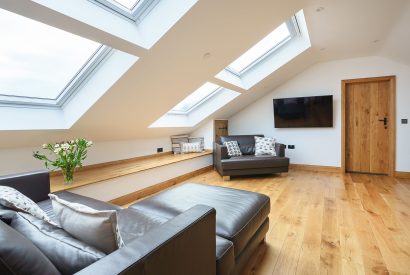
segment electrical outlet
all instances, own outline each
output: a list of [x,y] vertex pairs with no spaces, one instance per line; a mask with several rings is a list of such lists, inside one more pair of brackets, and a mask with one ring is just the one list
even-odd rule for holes
[[287,145],[288,149],[295,149],[295,145],[288,145],[288,147]]
[[408,124],[408,119],[401,119],[401,124]]
[[163,152],[163,148],[157,148],[157,153],[159,153]]

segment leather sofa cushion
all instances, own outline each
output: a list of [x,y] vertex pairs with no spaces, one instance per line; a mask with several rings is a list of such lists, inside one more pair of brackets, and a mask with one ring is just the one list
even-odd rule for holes
[[248,169],[255,168],[262,168],[281,167],[289,165],[289,159],[285,157],[267,156],[240,156],[236,157],[233,157],[226,159],[221,160],[222,168],[225,170]]
[[125,245],[142,236],[154,228],[159,226],[164,223],[168,221],[168,219],[162,217],[158,217],[153,215],[147,215],[138,210],[128,209],[118,210],[117,215],[119,230]]
[[60,272],[62,274],[73,274],[93,263],[106,256],[104,253],[74,238],[62,229],[25,213],[16,213],[10,225],[16,231],[23,235],[39,248],[44,255],[49,259]]
[[48,194],[50,193],[49,172],[47,171],[36,171],[34,172],[24,173],[0,177],[0,185],[8,186],[14,188],[35,202],[37,202],[48,199]]
[[270,210],[270,202],[269,197],[262,194],[229,188],[190,183],[175,187],[143,200],[130,206],[131,209],[136,209],[149,215],[154,215],[170,219],[198,204],[208,205],[216,209],[216,234],[233,242],[235,255],[238,255],[269,214]]
[[230,274],[233,269],[235,265],[234,247],[232,242],[221,237],[217,236],[216,237],[216,264],[217,274],[220,275]]
[[50,261],[32,242],[9,226],[0,220],[0,274],[5,275],[25,274],[38,275],[44,275],[46,270],[48,275],[61,274]]
[[[70,202],[82,204],[97,210],[119,210],[123,209],[122,207],[105,202],[101,201],[95,199],[80,195],[66,191],[61,191],[54,193],[60,198]],[[51,200],[47,199],[39,202],[36,204],[55,222],[55,215],[53,209]]]
[[263,137],[263,135],[232,135],[228,136],[221,136],[220,139],[221,144],[228,141],[237,141],[239,145],[242,154],[245,155],[254,155],[255,153],[255,136]]

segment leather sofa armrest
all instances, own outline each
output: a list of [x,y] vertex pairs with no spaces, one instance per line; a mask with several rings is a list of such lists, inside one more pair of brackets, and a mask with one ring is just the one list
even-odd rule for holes
[[226,159],[228,159],[229,158],[227,148],[226,146],[216,143],[214,143],[214,148],[215,153],[219,160]]
[[280,157],[285,157],[285,153],[286,145],[279,143],[275,143],[275,147],[276,155]]
[[227,150],[227,147],[215,142],[214,143],[214,147],[213,160],[215,169],[219,172],[219,174],[223,175],[223,172],[221,160],[223,159],[227,159],[229,158]]
[[148,232],[125,247],[116,251],[75,274],[84,275],[92,274],[107,275],[121,274],[150,275],[172,274],[187,275],[216,275],[216,261],[215,257],[216,245],[215,222],[216,224],[216,211],[212,207],[201,205],[197,205],[179,215],[158,227]]

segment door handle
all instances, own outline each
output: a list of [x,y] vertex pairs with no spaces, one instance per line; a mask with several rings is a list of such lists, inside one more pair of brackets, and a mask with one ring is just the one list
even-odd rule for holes
[[382,118],[384,119],[379,119],[379,121],[383,122],[384,126],[387,126],[388,120],[388,118],[386,117]]

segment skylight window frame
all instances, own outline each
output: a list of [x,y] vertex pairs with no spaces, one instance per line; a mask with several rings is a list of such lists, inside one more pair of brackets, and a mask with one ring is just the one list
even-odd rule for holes
[[139,23],[161,0],[138,0],[131,10],[114,0],[87,0],[110,12],[114,13],[115,15],[123,17],[125,19],[130,21],[134,23]]
[[290,35],[285,38],[280,42],[274,46],[269,50],[258,58],[256,59],[243,69],[239,72],[227,66],[224,70],[240,78],[243,75],[265,59],[273,54],[283,47],[283,46],[287,44],[296,37],[301,35],[301,31],[300,31],[296,16],[291,16],[293,17],[285,22],[287,27],[290,34]]
[[65,86],[61,91],[55,99],[47,98],[24,96],[11,95],[1,94],[0,90],[0,106],[30,107],[38,107],[57,108],[61,108],[78,90],[81,86],[88,78],[104,59],[112,52],[112,48],[105,45],[100,45],[97,49],[83,65],[75,74]]
[[219,88],[217,88],[207,96],[202,99],[192,106],[186,111],[179,111],[171,109],[171,110],[167,112],[167,114],[176,115],[187,115],[203,104],[214,96],[219,92],[223,90],[224,88],[220,86],[217,87]]

